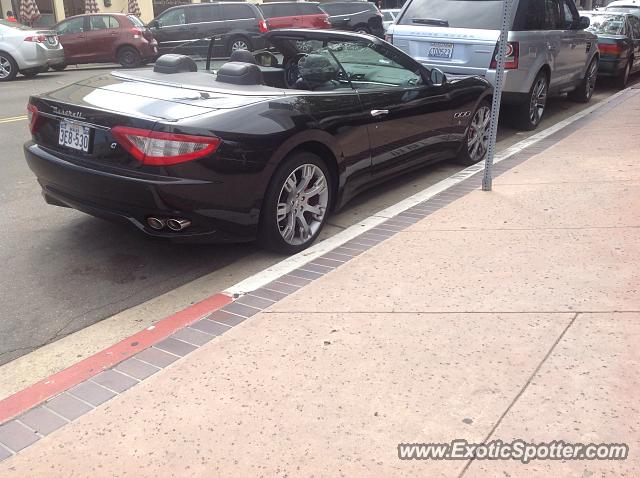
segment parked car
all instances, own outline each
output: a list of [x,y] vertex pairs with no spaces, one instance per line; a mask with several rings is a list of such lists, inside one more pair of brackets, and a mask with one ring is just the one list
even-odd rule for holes
[[158,53],[157,43],[152,34],[136,16],[128,14],[108,13],[110,14],[87,14],[74,16],[60,22],[54,27],[65,50],[65,62],[52,68],[62,70],[69,64],[104,63],[119,63],[123,66],[129,68],[137,67],[156,58]]
[[[504,82],[503,104],[510,105],[514,122],[523,130],[535,129],[543,117],[548,96],[566,93],[575,100],[588,103],[594,91],[599,59],[596,35],[585,30],[589,25],[589,18],[579,16],[573,0],[514,0],[513,12],[508,40]],[[450,74],[480,75],[495,84],[497,44],[500,31],[503,4],[501,0],[408,0],[398,20],[389,28],[388,35],[393,44],[429,67],[435,66]]]
[[640,0],[616,0],[607,5],[604,9],[604,11],[608,12],[629,13],[640,17]]
[[593,11],[582,13],[591,20],[588,30],[598,35],[598,46],[600,57],[598,75],[615,77],[621,89],[626,87],[630,75],[640,70],[640,18],[632,14]]
[[278,29],[264,35],[273,50],[257,52],[238,51],[213,74],[208,71],[193,72],[196,65],[188,56],[168,55],[158,58],[153,70],[112,71],[90,83],[82,82],[29,98],[32,140],[24,146],[27,163],[38,178],[47,202],[128,223],[149,236],[185,241],[246,241],[258,238],[263,245],[278,252],[295,253],[309,246],[320,233],[330,211],[342,207],[354,195],[390,177],[434,161],[453,159],[472,165],[486,156],[489,129],[491,85],[479,76],[450,81],[437,69],[429,70],[404,53],[376,37],[332,30]]
[[384,9],[380,10],[383,16],[383,27],[385,31],[386,32],[388,28],[396,19],[401,10],[399,9]]
[[0,20],[0,82],[13,80],[18,73],[28,77],[32,77],[46,70],[51,66],[55,66],[64,62],[64,51],[55,32],[47,30],[36,30],[18,23]]
[[324,3],[319,5],[321,9],[327,13],[333,28],[343,30],[347,30],[375,35],[382,38],[384,34],[382,15],[374,4],[366,1],[352,1],[350,2],[338,2]]
[[307,2],[271,2],[258,5],[267,22],[268,29],[285,28],[307,28],[324,29],[331,28],[329,17],[325,12],[320,9],[317,3]]
[[249,50],[260,49],[265,46],[261,35],[267,31],[267,25],[261,10],[255,5],[250,3],[236,2],[225,2],[221,3],[206,3],[173,7],[166,10],[152,21],[148,25],[159,44],[160,54],[171,53],[177,46],[182,45],[189,41],[211,37],[220,37],[223,44],[224,53],[229,54],[236,50]]

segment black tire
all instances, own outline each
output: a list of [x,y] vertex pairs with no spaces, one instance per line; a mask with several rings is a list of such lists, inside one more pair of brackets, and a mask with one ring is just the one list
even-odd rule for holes
[[129,46],[125,46],[120,48],[117,54],[117,62],[125,68],[135,68],[141,66],[142,60],[140,53],[134,48]]
[[12,56],[7,53],[0,51],[0,82],[6,81],[10,81],[14,80],[18,73],[18,66]]
[[[543,116],[546,109],[546,101],[549,85],[549,79],[547,75],[544,71],[540,71],[534,80],[527,97],[526,101],[511,108],[512,118],[517,128],[526,131],[535,130],[539,124]],[[540,90],[542,82],[544,85]]]
[[628,83],[629,77],[631,73],[631,66],[633,63],[633,58],[629,58],[622,74],[616,78],[616,86],[621,89],[626,88]]
[[358,24],[360,25],[355,26],[353,30],[354,31],[358,33],[371,34],[371,30],[368,26],[363,24]]
[[[236,36],[231,38],[227,46],[227,55],[231,55],[235,49],[244,49],[250,51],[254,51],[250,40],[243,36]],[[238,48],[242,43],[245,47],[243,48]]]
[[58,64],[56,65],[51,65],[50,68],[56,71],[62,71],[66,69],[68,65],[64,64]]
[[[487,151],[488,140],[491,126],[490,121],[485,124],[485,118],[490,118],[491,114],[491,104],[488,100],[484,100],[478,106],[471,116],[468,127],[465,133],[465,137],[458,152],[457,158],[457,162],[464,165],[473,165],[485,159]],[[475,139],[474,143],[470,147],[470,141]],[[478,128],[478,124],[483,124],[482,129]],[[476,118],[480,120],[476,125]]]
[[[261,212],[258,240],[261,246],[275,252],[285,254],[295,254],[309,247],[317,238],[326,222],[333,199],[333,188],[334,180],[325,162],[315,154],[303,150],[292,154],[283,161],[272,177],[265,196]],[[321,220],[312,217],[313,226],[313,232],[299,244],[293,244],[285,240],[284,236],[286,231],[281,232],[281,226],[285,226],[291,212],[295,210],[295,205],[291,205],[290,212],[282,219],[278,220],[278,204],[284,204],[280,200],[281,194],[285,194],[285,184],[290,176],[309,164],[318,168],[315,172],[323,174],[326,187],[322,191],[323,199],[326,203]],[[301,234],[298,220],[294,218],[293,222],[295,234]],[[314,178],[313,182],[308,184],[311,189],[323,182]],[[315,206],[322,205],[319,197]],[[289,197],[285,202],[288,204]]]
[[584,77],[576,89],[570,92],[568,96],[571,100],[582,103],[586,103],[589,102],[593,94],[597,77],[598,63],[598,58],[595,56],[589,64]]
[[34,68],[36,69],[23,70],[19,72],[24,76],[28,78],[33,78],[43,71],[42,70],[38,68]]

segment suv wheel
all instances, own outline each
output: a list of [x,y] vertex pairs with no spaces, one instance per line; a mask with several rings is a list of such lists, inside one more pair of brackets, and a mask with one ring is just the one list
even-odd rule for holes
[[118,51],[117,58],[118,63],[122,65],[125,68],[135,68],[141,65],[141,56],[139,52],[134,48],[129,46],[125,46]]
[[514,119],[518,127],[523,130],[534,130],[540,122],[545,111],[548,91],[549,82],[545,71],[540,71],[536,77],[532,85],[526,101],[521,104],[516,106],[514,111],[515,115]]
[[9,81],[13,80],[16,76],[18,72],[18,67],[14,59],[8,54],[0,51],[0,82],[5,81]]
[[368,26],[364,25],[360,24],[362,25],[357,25],[354,29],[355,32],[357,33],[366,34],[370,34],[371,32]]
[[229,42],[228,51],[229,55],[235,51],[239,50],[243,50],[252,51],[251,43],[247,38],[243,37],[235,37]]
[[569,93],[569,98],[575,101],[585,103],[589,102],[595,89],[598,67],[598,59],[594,58],[589,65],[585,73],[585,75],[579,86],[573,91]]
[[265,248],[281,253],[293,254],[303,250],[312,244],[322,230],[329,212],[332,196],[332,177],[324,161],[316,155],[302,150],[288,157],[274,174],[265,196],[261,213],[259,240]]

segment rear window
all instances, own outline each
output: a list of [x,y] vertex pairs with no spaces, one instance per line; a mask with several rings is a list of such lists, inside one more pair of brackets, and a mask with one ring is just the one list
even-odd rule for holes
[[137,17],[134,15],[128,15],[127,17],[135,26],[139,27],[143,27],[145,26],[143,22]]
[[594,14],[588,15],[590,18],[590,25],[587,30],[597,34],[601,34],[620,35],[625,33],[625,20],[624,16],[604,13],[606,14]]
[[236,4],[220,4],[222,7],[224,20],[250,19],[254,19],[255,17],[254,11],[248,5]]
[[263,4],[259,6],[263,13],[265,18],[284,17],[294,16],[298,14],[297,7],[295,3],[289,4]]
[[298,3],[297,6],[300,15],[316,15],[325,13],[317,6],[318,5],[308,3]]
[[343,3],[327,4],[322,4],[322,9],[330,15],[343,15],[352,14],[369,11],[372,11],[376,8],[375,5],[369,2],[356,1],[356,2]]
[[501,26],[502,10],[502,0],[413,0],[408,6],[398,23],[405,25],[443,26],[447,25],[452,28],[484,29],[499,30]]

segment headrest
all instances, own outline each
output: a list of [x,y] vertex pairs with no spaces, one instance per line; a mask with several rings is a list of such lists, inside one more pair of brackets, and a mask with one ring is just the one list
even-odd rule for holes
[[257,65],[238,62],[228,62],[223,64],[217,72],[216,81],[226,83],[241,85],[259,85],[264,84],[263,74]]
[[230,62],[242,62],[252,64],[257,64],[256,60],[253,54],[247,50],[236,50],[232,52],[232,53],[229,59]]
[[197,66],[194,60],[186,55],[170,54],[166,54],[161,56],[155,61],[154,72],[169,74],[187,72],[197,72]]
[[334,64],[325,56],[316,54],[310,54],[298,61],[300,77],[309,82],[325,82],[334,79],[339,71],[338,67]]

